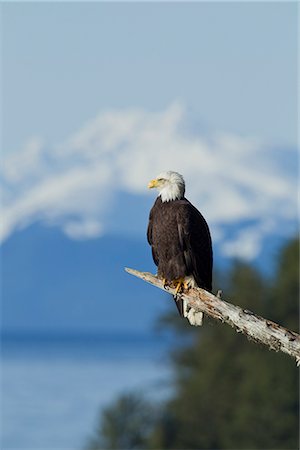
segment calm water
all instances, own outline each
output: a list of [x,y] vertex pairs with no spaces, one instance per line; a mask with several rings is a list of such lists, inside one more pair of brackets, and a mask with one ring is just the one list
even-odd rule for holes
[[170,378],[167,360],[167,349],[170,345],[165,339],[146,336],[127,336],[63,337],[37,337],[11,336],[2,338],[1,382],[1,450],[14,449],[42,450],[69,449],[75,450],[82,449],[95,428],[100,411],[120,393],[137,389],[147,394],[161,398],[170,392]]

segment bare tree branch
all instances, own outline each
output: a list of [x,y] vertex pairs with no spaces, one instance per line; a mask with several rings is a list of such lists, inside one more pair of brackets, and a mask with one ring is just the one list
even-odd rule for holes
[[[255,314],[251,311],[231,304],[200,288],[191,288],[181,294],[183,299],[187,301],[188,305],[196,311],[200,311],[215,319],[228,324],[232,327],[239,333],[245,334],[250,340],[267,346],[269,349],[286,353],[295,359],[298,366],[300,365],[300,335],[281,326],[273,322]],[[150,273],[146,272],[141,272],[133,269],[125,268],[127,272],[173,295],[175,294],[175,288],[164,286],[162,280]]]

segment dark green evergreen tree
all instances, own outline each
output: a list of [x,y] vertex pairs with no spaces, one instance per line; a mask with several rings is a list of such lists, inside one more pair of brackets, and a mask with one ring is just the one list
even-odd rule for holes
[[293,239],[282,250],[278,257],[278,269],[275,275],[273,285],[271,289],[270,301],[268,307],[268,311],[271,315],[271,319],[294,331],[298,332],[299,326],[299,239]]
[[[263,347],[248,342],[244,336],[240,336],[227,326],[214,323],[209,326],[205,324],[192,345],[174,354],[174,371],[176,378],[176,394],[165,406],[164,419],[154,428],[150,448],[195,449],[298,449],[298,370],[293,360],[286,355],[272,352]],[[279,265],[273,281],[264,281],[259,273],[247,265],[236,263],[232,269],[227,290],[224,294],[230,301],[280,323],[297,331],[299,282],[298,273],[299,264],[298,241],[292,241],[282,252],[279,258]]]
[[145,400],[141,394],[132,392],[121,395],[114,403],[103,411],[99,423],[99,427],[87,446],[88,450],[113,449],[117,450],[126,449],[142,449],[147,448],[147,444],[149,437],[154,425],[152,420],[155,416],[153,409],[154,407]]

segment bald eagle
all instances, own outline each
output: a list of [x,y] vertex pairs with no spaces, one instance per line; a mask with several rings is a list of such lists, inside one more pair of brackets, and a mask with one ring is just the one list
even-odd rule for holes
[[[198,287],[211,291],[212,287],[212,273],[213,259],[211,238],[209,228],[203,216],[185,197],[185,183],[182,175],[176,172],[169,171],[162,173],[148,183],[148,188],[158,188],[158,196],[150,212],[147,234],[148,241],[151,246],[153,259],[158,268],[157,276],[164,280],[164,284],[173,284],[176,288],[176,294],[181,292],[183,288]],[[177,307],[181,316],[185,317],[194,325],[202,323],[202,313],[189,310],[180,295],[176,295],[175,298]]]

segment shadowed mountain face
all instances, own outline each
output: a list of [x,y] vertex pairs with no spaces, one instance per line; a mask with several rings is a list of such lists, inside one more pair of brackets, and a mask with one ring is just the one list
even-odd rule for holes
[[3,317],[3,330],[54,331],[86,331],[93,332],[109,330],[128,331],[142,331],[145,327],[150,328],[154,318],[168,303],[162,293],[126,274],[124,270],[125,265],[154,271],[150,254],[150,250],[146,242],[116,237],[109,237],[81,242],[70,240],[57,229],[34,226],[16,234],[2,246],[3,299],[2,303]]
[[[103,332],[107,331],[130,332],[150,331],[157,317],[171,305],[167,295],[147,284],[128,275],[124,270],[125,266],[147,271],[157,272],[152,260],[151,252],[145,238],[138,238],[114,236],[108,236],[97,239],[81,241],[70,240],[58,228],[35,225],[15,234],[4,243],[1,248],[2,264],[2,328],[4,332],[24,331],[31,332]],[[271,236],[265,243],[255,264],[265,271],[272,270],[272,260],[281,239]],[[229,266],[230,260],[224,258],[216,244],[214,250],[215,267],[223,269]]]

